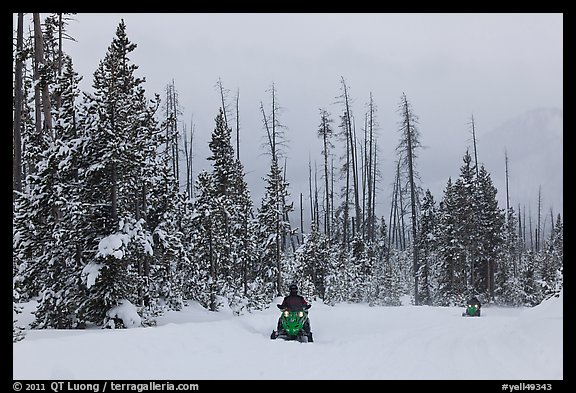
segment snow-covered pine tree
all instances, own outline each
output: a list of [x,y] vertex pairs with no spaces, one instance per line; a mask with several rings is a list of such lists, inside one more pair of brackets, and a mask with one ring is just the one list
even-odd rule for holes
[[184,288],[184,293],[187,298],[197,301],[204,307],[215,312],[220,306],[217,296],[218,279],[216,273],[217,256],[214,250],[215,237],[213,227],[216,221],[214,206],[214,191],[211,174],[206,171],[201,171],[198,176],[195,185],[197,191],[191,219],[192,227],[188,241],[190,259],[193,271],[198,271],[199,275],[191,275]]
[[[54,225],[51,230],[54,241],[49,253],[50,262],[45,266],[50,275],[40,295],[34,326],[42,328],[69,328],[82,326],[82,321],[77,320],[76,311],[85,294],[81,281],[81,233],[78,223],[83,211],[80,196],[81,183],[78,174],[78,164],[80,160],[82,141],[78,127],[78,110],[75,103],[79,93],[78,85],[81,79],[73,69],[72,60],[66,56],[63,61],[64,65],[62,75],[57,81],[55,94],[59,97],[59,108],[54,114],[54,123],[55,143],[48,149],[46,170],[37,172],[43,181],[52,182],[52,212],[54,219]],[[48,169],[54,164],[53,170]]]
[[80,169],[84,184],[82,197],[86,212],[83,218],[85,275],[86,283],[89,288],[89,295],[79,311],[90,323],[105,324],[111,320],[107,315],[108,311],[118,305],[120,301],[141,305],[144,281],[142,264],[153,254],[152,228],[145,222],[148,209],[157,210],[148,199],[152,182],[150,175],[158,170],[155,157],[161,142],[159,127],[154,117],[158,107],[158,98],[149,107],[143,86],[144,79],[134,76],[138,67],[130,62],[130,54],[137,46],[126,37],[126,23],[122,20],[104,58],[94,73],[93,95],[85,95],[84,109],[81,121],[86,140],[83,151],[83,161]]
[[340,244],[340,247],[334,247],[335,251],[330,261],[326,278],[326,285],[324,302],[330,305],[334,305],[338,303],[346,302],[350,299],[349,290],[352,279],[352,275],[349,271],[349,266],[347,257],[347,253],[343,251],[344,245]]
[[449,213],[453,216],[453,221],[455,230],[453,239],[445,238],[445,240],[453,242],[456,249],[455,267],[454,271],[455,275],[455,290],[454,294],[457,304],[463,304],[471,294],[478,295],[475,292],[478,270],[478,260],[479,256],[478,243],[478,223],[476,189],[476,181],[475,168],[472,163],[472,159],[467,149],[463,159],[463,164],[460,168],[460,177],[454,182],[453,189],[453,194],[454,202]]
[[495,290],[495,274],[498,268],[499,261],[502,259],[505,220],[504,211],[498,206],[498,202],[496,197],[497,191],[493,184],[489,174],[483,165],[481,165],[476,181],[475,204],[474,203],[477,227],[475,229],[476,234],[473,239],[476,239],[475,252],[475,266],[477,270],[474,274],[473,291],[477,294],[484,294],[484,302],[493,301]]
[[257,212],[258,224],[258,242],[260,249],[260,253],[259,262],[257,268],[258,276],[262,278],[262,282],[264,286],[263,291],[269,300],[277,296],[281,296],[284,291],[282,279],[283,265],[282,267],[283,258],[281,246],[282,240],[286,234],[290,233],[290,224],[286,220],[286,214],[292,210],[292,205],[285,204],[286,197],[289,195],[288,190],[288,183],[284,180],[276,159],[272,159],[269,173],[265,179],[266,185],[266,191],[260,207]]
[[301,276],[302,282],[299,286],[302,288],[300,292],[310,298],[315,299],[324,299],[326,288],[326,276],[328,272],[331,256],[329,242],[327,236],[320,231],[316,223],[312,221],[311,228],[311,232],[306,236],[303,244],[297,249],[295,257],[297,262],[297,265],[301,267]]
[[418,272],[420,287],[419,293],[420,299],[419,304],[428,305],[432,305],[435,286],[433,279],[433,270],[437,262],[437,234],[438,228],[436,207],[435,202],[430,190],[426,190],[421,207],[419,228],[417,242],[419,250],[420,262],[420,268]]
[[198,176],[197,185],[198,194],[193,206],[191,243],[192,247],[191,254],[199,272],[206,271],[198,276],[198,284],[195,291],[189,293],[211,311],[216,311],[223,305],[220,301],[223,296],[234,312],[238,313],[262,306],[258,285],[255,285],[252,265],[257,256],[254,239],[251,198],[244,177],[243,166],[235,157],[231,141],[231,130],[227,125],[221,107],[215,119],[215,126],[209,146],[212,154],[208,159],[213,162],[212,173],[204,171]]
[[20,275],[14,278],[28,296],[39,296],[38,308],[33,326],[41,328],[67,328],[76,327],[78,323],[75,311],[82,296],[82,290],[80,285],[80,235],[78,225],[78,218],[82,213],[79,195],[78,163],[82,143],[78,132],[75,100],[79,93],[78,84],[81,78],[74,72],[70,58],[66,56],[64,70],[56,85],[61,104],[59,110],[54,112],[54,139],[47,144],[47,148],[40,154],[34,175],[29,176],[27,191],[17,200],[14,218],[14,245],[13,249],[17,259],[22,263],[19,268]]
[[368,302],[370,295],[370,288],[373,274],[374,260],[374,250],[371,243],[366,241],[363,237],[362,233],[356,233],[351,242],[351,246],[349,256],[349,263],[352,267],[353,277],[352,282],[353,284],[350,288],[349,299],[347,300],[354,302]]
[[438,211],[438,245],[439,259],[434,269],[435,279],[438,285],[434,300],[434,304],[446,306],[460,303],[463,299],[462,295],[466,287],[466,277],[462,272],[463,259],[459,234],[460,223],[457,214],[458,208],[454,185],[449,177]]
[[25,189],[27,175],[34,173],[36,161],[39,153],[47,146],[42,142],[41,135],[36,132],[34,118],[35,114],[32,104],[34,100],[32,96],[34,82],[27,64],[31,56],[32,49],[29,40],[24,40],[23,48],[19,55],[22,56],[23,68],[21,122],[20,126],[21,136],[20,140],[21,154],[21,190]]
[[162,312],[165,306],[171,309],[180,310],[184,303],[184,286],[194,272],[191,268],[184,241],[189,229],[186,224],[190,210],[188,209],[184,199],[184,195],[178,191],[178,187],[169,163],[164,157],[162,162],[156,162],[157,170],[153,173],[149,173],[144,177],[147,181],[146,206],[145,217],[149,227],[153,230],[153,240],[154,248],[152,256],[145,254],[142,262],[139,266],[139,274],[144,277],[140,288],[139,298],[146,307],[145,312],[152,317]]
[[398,275],[398,270],[392,266],[392,261],[390,258],[389,245],[387,244],[388,238],[387,227],[383,216],[378,224],[375,228],[376,237],[374,243],[374,254],[375,258],[373,274],[369,304],[373,305],[396,306],[401,305],[400,297],[402,293]]
[[562,289],[563,285],[563,224],[560,215],[558,215],[548,238],[545,242],[545,246],[543,252],[543,258],[540,273],[541,286],[544,298],[549,298],[553,296],[557,296]]
[[248,267],[254,255],[254,247],[249,243],[251,240],[249,220],[252,213],[252,205],[241,162],[236,159],[231,139],[232,130],[227,124],[221,107],[215,121],[215,126],[209,146],[212,154],[208,159],[213,162],[212,182],[213,200],[213,208],[212,215],[215,220],[212,224],[212,232],[215,241],[212,245],[214,254],[217,258],[216,267],[216,275],[223,286],[217,289],[220,296],[226,297],[231,308],[237,312],[246,307],[246,301],[245,296],[248,290]]
[[269,301],[256,283],[256,276],[254,267],[259,257],[257,242],[257,222],[254,216],[254,209],[252,199],[245,178],[244,168],[240,160],[236,159],[233,166],[232,187],[235,191],[232,207],[233,218],[232,235],[234,241],[231,248],[232,256],[234,263],[233,285],[234,291],[229,303],[235,312],[240,313],[244,310],[250,311],[256,309],[262,309],[268,305]]
[[521,250],[520,245],[520,238],[517,231],[517,220],[514,209],[510,207],[507,213],[507,218],[504,226],[502,252],[495,275],[494,301],[498,304],[514,306],[519,306],[523,303],[520,296],[521,292],[521,287],[519,277],[519,263]]
[[213,245],[214,251],[218,258],[217,267],[217,275],[224,280],[227,286],[233,279],[234,270],[231,247],[236,239],[231,239],[234,224],[232,214],[235,191],[233,187],[234,165],[235,157],[233,148],[231,144],[231,129],[226,125],[221,107],[215,119],[215,125],[209,145],[211,156],[207,159],[213,162],[212,180],[214,203],[215,201],[214,212],[213,233],[216,237]]
[[521,287],[521,297],[522,305],[530,307],[538,305],[542,301],[543,297],[541,292],[541,288],[538,284],[539,272],[537,268],[538,264],[537,260],[539,255],[533,250],[528,250],[523,253],[519,266],[519,271]]

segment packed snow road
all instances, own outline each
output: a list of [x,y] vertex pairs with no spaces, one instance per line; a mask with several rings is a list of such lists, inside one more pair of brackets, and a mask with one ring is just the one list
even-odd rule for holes
[[515,308],[483,307],[481,317],[461,317],[462,308],[417,306],[373,307],[363,304],[341,304],[331,307],[318,302],[313,303],[309,313],[315,342],[307,343],[270,339],[270,334],[276,325],[279,312],[274,305],[267,310],[236,317],[225,311],[212,313],[194,304],[177,313],[171,313],[159,318],[157,327],[116,330],[57,331],[28,331],[25,339],[14,344],[13,379],[117,379],[146,380],[299,379],[464,380],[550,380],[563,379],[563,322],[562,301],[561,297],[552,299],[534,308]]

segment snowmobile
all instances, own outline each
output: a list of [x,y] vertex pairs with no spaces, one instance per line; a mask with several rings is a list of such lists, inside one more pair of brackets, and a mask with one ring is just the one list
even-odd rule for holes
[[465,311],[462,314],[462,316],[476,316],[480,317],[481,311],[480,312],[481,306],[479,302],[469,302],[466,307]]
[[282,329],[272,331],[270,338],[274,340],[277,338],[281,338],[285,340],[295,340],[301,342],[313,342],[312,332],[307,333],[304,328],[305,325],[308,320],[308,310],[312,305],[307,305],[298,309],[288,310],[281,305],[277,303],[277,307],[282,311],[281,318]]

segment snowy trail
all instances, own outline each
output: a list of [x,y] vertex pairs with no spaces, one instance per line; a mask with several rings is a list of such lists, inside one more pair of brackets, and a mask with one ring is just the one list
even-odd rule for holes
[[342,304],[332,307],[315,302],[310,312],[315,343],[304,343],[270,340],[269,336],[276,323],[279,314],[276,307],[235,318],[227,312],[211,313],[194,304],[180,313],[171,313],[159,319],[157,328],[138,328],[122,330],[52,331],[29,331],[25,340],[14,344],[13,379],[162,379],[166,380],[239,379],[425,379],[473,380],[486,379],[515,379],[550,380],[563,378],[563,328],[562,297],[532,309],[485,307],[481,318],[463,318],[459,307],[372,307],[362,304]]

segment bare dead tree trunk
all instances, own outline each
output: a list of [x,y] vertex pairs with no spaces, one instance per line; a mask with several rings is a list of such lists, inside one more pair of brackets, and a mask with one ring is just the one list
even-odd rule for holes
[[367,172],[368,160],[367,154],[368,150],[367,143],[368,143],[367,130],[367,115],[365,115],[364,127],[363,144],[360,149],[360,153],[361,163],[360,167],[361,173],[362,201],[362,236],[364,239],[368,237],[367,218],[367,212],[366,201],[368,197],[367,186],[368,188],[367,181],[369,176]]
[[193,161],[194,155],[193,142],[195,130],[195,127],[193,121],[193,116],[191,119],[191,128],[189,148],[190,151],[189,156],[189,165],[190,169],[189,176],[188,180],[190,185],[190,194],[192,199],[193,199],[195,195],[194,182]]
[[303,218],[303,195],[304,194],[300,193],[300,231],[302,238],[302,243],[304,243]]
[[[186,181],[185,185],[187,196],[190,200],[192,197],[192,191],[193,183],[192,185],[191,166],[191,161],[192,153],[191,149],[192,141],[192,135],[190,138],[190,146],[188,140],[186,123],[184,123],[183,128],[183,133],[184,149],[186,164]],[[193,132],[193,127],[191,124],[191,135]]]
[[174,130],[174,138],[173,142],[175,173],[175,177],[176,183],[179,189],[180,182],[179,155],[180,148],[179,143],[178,120],[179,104],[178,97],[176,92],[174,80],[172,80],[172,101],[174,117],[174,124],[173,122]]
[[[35,48],[33,78],[34,82],[34,97],[35,107],[34,111],[35,115],[35,131],[38,136],[42,134],[42,109],[41,94],[40,71],[41,63],[39,59],[42,46],[41,42],[42,38],[42,33],[40,27],[39,15],[35,12],[33,17],[34,25],[34,46]],[[30,165],[30,173],[34,173],[35,171],[34,165]],[[39,34],[37,34],[37,30],[39,30]]]
[[475,124],[473,114],[471,117],[471,129],[473,141],[474,156],[475,164],[476,175],[478,178],[479,174],[479,170],[477,152],[477,142],[475,132]]
[[331,204],[330,198],[329,175],[328,165],[329,147],[330,144],[329,139],[332,133],[329,123],[330,121],[328,113],[326,110],[321,110],[321,118],[320,135],[322,138],[323,148],[322,153],[324,160],[325,200],[324,230],[324,232],[329,240],[331,236],[331,229],[330,208]]
[[229,90],[225,90],[222,83],[220,78],[219,77],[217,84],[221,98],[222,109],[224,118],[225,124],[228,128],[228,120],[227,115],[228,109],[226,102],[226,96]]
[[372,222],[371,226],[372,234],[373,240],[375,236],[376,211],[376,193],[377,187],[376,187],[378,175],[377,164],[377,156],[376,141],[374,141],[373,161],[372,166],[373,166],[372,187]]
[[[62,42],[63,30],[63,20],[62,13],[58,13],[58,76],[62,76],[63,58]],[[61,106],[61,93],[57,91],[56,102],[56,109],[58,110]]]
[[369,113],[369,117],[368,126],[369,130],[368,139],[367,166],[368,199],[367,219],[368,233],[368,239],[374,240],[374,234],[375,216],[373,202],[373,185],[372,166],[374,165],[372,157],[373,157],[374,120],[374,106],[372,94],[370,92]]
[[[22,143],[21,139],[22,119],[23,93],[23,70],[24,66],[23,57],[23,13],[18,13],[17,38],[16,54],[15,85],[13,132],[13,191],[22,192]],[[13,192],[13,202],[15,197]]]
[[534,246],[532,226],[532,221],[531,212],[530,210],[528,216],[529,224],[529,228],[530,246],[530,250],[533,251],[534,251]]
[[324,217],[324,231],[328,239],[332,238],[331,237],[331,232],[330,205],[331,207],[330,200],[330,194],[328,165],[328,161],[327,142],[324,138],[324,147],[325,151],[324,160],[324,167],[325,189],[325,209],[326,209]]
[[191,197],[190,188],[190,154],[188,144],[186,123],[184,123],[183,126],[183,131],[184,151],[186,163],[186,171],[185,186],[187,197],[189,198]]
[[236,99],[236,145],[237,159],[239,162],[240,158],[240,141],[239,110],[239,89],[237,90]]
[[314,181],[314,201],[315,219],[316,227],[319,228],[319,212],[318,195],[317,176],[317,172],[316,163],[315,161]]
[[270,129],[267,118],[262,102],[261,102],[260,106],[267,135],[269,144],[271,150],[272,160],[275,161],[276,157],[276,153],[275,149],[274,140],[271,129]]
[[[292,230],[288,235],[290,239],[292,250],[294,253],[296,249],[293,237]],[[291,226],[289,216],[289,212],[285,211],[284,217],[284,221],[288,223],[291,229]],[[285,158],[283,177],[283,179],[286,179],[286,177],[287,161]],[[285,197],[286,196],[282,195],[282,205],[286,207],[286,202]],[[286,236],[286,234],[285,233],[284,236],[284,240]]]
[[419,267],[417,239],[417,223],[416,200],[416,194],[414,176],[414,166],[413,159],[414,155],[413,136],[413,125],[410,123],[412,119],[409,109],[408,102],[405,94],[403,94],[404,114],[404,119],[406,126],[406,135],[408,166],[408,175],[409,179],[411,203],[412,225],[413,262],[414,280],[414,287],[415,305],[420,305],[418,289],[418,273]]
[[37,67],[36,80],[38,84],[37,88],[41,90],[41,96],[42,110],[44,117],[44,127],[50,137],[53,137],[52,132],[52,126],[51,105],[49,93],[49,89],[47,77],[44,74],[43,68],[45,64],[44,55],[44,44],[39,13],[33,13],[34,27],[35,56]]
[[[334,219],[334,159],[332,159],[331,162],[331,172],[330,170],[331,176],[330,199],[330,205],[331,209],[330,210],[330,214],[329,218],[330,218],[331,227],[333,227]],[[331,245],[331,241],[329,237],[329,241]]]
[[[343,244],[346,251],[349,249],[348,238],[349,216],[349,200],[350,178],[350,138],[346,135],[346,176],[345,191],[343,211]],[[348,131],[347,130],[346,120],[344,119],[345,124],[344,125],[346,134]]]
[[360,190],[358,168],[358,160],[357,143],[355,121],[352,125],[352,131],[353,143],[352,154],[351,159],[352,157],[354,190],[355,210],[356,220],[355,227],[356,233],[361,233],[361,226],[363,225],[362,216],[362,212],[360,200]]
[[275,86],[273,82],[272,87],[272,114],[271,112],[272,120],[272,136],[273,154],[273,158],[276,159],[276,113],[275,92]]
[[314,207],[313,193],[312,182],[311,158],[309,156],[309,190],[310,210],[310,224],[312,229],[312,223],[316,222]]
[[509,200],[510,202],[509,195],[509,179],[508,162],[508,158],[507,151],[505,151],[505,174],[506,194],[506,221],[508,221],[508,214],[510,207]]
[[341,80],[343,92],[342,98],[344,99],[345,112],[344,117],[344,123],[346,135],[348,139],[347,146],[347,156],[349,156],[349,162],[347,159],[347,192],[349,189],[348,179],[350,171],[349,164],[352,163],[352,178],[354,190],[355,210],[356,217],[355,226],[356,233],[358,232],[360,223],[361,212],[360,211],[359,188],[358,175],[356,157],[356,146],[355,129],[352,124],[352,116],[350,108],[350,100],[346,83],[342,76]]
[[[388,244],[390,245],[389,250],[390,252],[391,244],[395,244],[396,224],[397,199],[397,186],[398,182],[397,178],[399,173],[399,160],[397,163],[396,173],[393,187],[392,198],[390,209],[389,219],[390,227],[388,234]],[[397,243],[396,246],[397,248]]]
[[536,236],[535,234],[536,239],[535,241],[536,247],[536,251],[537,253],[540,249],[541,233],[541,220],[542,202],[541,189],[541,185],[539,188],[538,194],[537,215],[537,221]]
[[58,73],[59,77],[62,73],[63,57],[63,48],[62,44],[63,32],[63,20],[62,13],[58,13],[59,22],[58,25]]

